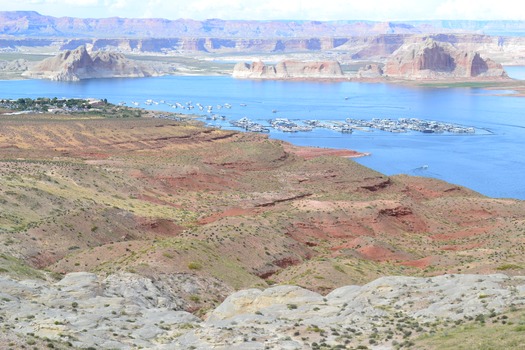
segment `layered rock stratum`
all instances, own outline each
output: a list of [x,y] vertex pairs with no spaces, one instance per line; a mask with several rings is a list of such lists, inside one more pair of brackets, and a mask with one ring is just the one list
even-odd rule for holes
[[[179,303],[181,299],[175,290],[166,290],[161,279],[152,279],[131,273],[122,273],[101,277],[91,273],[79,272],[67,274],[61,281],[51,283],[40,280],[18,280],[0,276],[0,323],[11,337],[20,339],[35,337],[52,341],[67,342],[73,347],[104,349],[134,349],[138,348],[159,349],[286,349],[295,350],[315,348],[317,343],[324,343],[326,348],[353,348],[373,344],[389,350],[402,340],[413,339],[421,335],[448,329],[447,322],[453,322],[456,326],[469,320],[493,317],[525,304],[525,278],[502,275],[447,275],[429,278],[401,277],[383,277],[362,286],[353,285],[340,287],[324,295],[296,286],[283,285],[264,289],[242,290],[232,294],[220,305],[209,312],[203,320],[181,309]],[[191,288],[191,283],[186,283],[186,288]]]
[[385,67],[384,74],[390,77],[414,80],[429,79],[496,79],[507,78],[507,74],[501,65],[488,58],[483,58],[479,53],[470,51],[460,50],[456,48],[451,44],[430,39],[420,42],[406,43],[393,53],[391,57],[387,60]]
[[478,52],[506,65],[523,65],[525,60],[523,31],[525,27],[525,21],[422,21],[400,22],[346,21],[326,22],[318,21],[231,21],[216,19],[201,21],[186,19],[171,20],[155,18],[132,19],[128,18],[79,18],[46,16],[33,11],[0,11],[0,52],[26,52],[35,53],[35,48],[45,53],[76,49],[80,45],[91,45],[94,51],[108,51],[138,54],[158,53],[176,55],[183,53],[208,53],[219,54],[232,53],[238,57],[238,53],[320,53],[330,51],[330,55],[316,59],[336,59],[342,63],[356,59],[363,60],[383,60],[405,43],[413,41],[414,36],[426,35],[438,41],[448,42],[464,50]]
[[304,62],[292,60],[285,60],[273,65],[268,65],[260,61],[249,64],[242,62],[236,64],[233,70],[232,77],[237,78],[262,79],[297,79],[340,78],[344,77],[340,64],[336,61],[312,62]]
[[22,74],[26,77],[41,79],[48,79],[56,81],[78,81],[83,79],[125,77],[143,77],[161,75],[155,69],[138,63],[128,59],[119,53],[105,52],[101,51],[99,52],[89,53],[85,46],[81,46],[74,50],[68,50],[50,58],[44,60]]
[[[276,54],[294,54],[299,60],[312,59],[312,55],[316,55],[318,60],[337,60],[344,64],[357,60],[368,60],[382,62],[405,43],[418,41],[422,41],[422,36],[406,34],[375,34],[369,31],[366,35],[353,36],[348,34],[335,37],[326,37],[319,33],[306,38],[293,36],[285,37],[251,38],[248,32],[244,38],[234,37],[225,38],[210,36],[188,36],[184,32],[177,37],[143,37],[139,38],[119,37],[115,38],[99,37],[68,38],[64,37],[39,38],[6,36],[0,38],[0,52],[33,53],[37,52],[48,53],[75,49],[81,45],[86,45],[94,51],[120,52],[125,54],[144,55],[154,54],[173,55],[202,53],[222,55],[235,54],[226,60],[239,60],[239,54],[270,54],[272,58]],[[427,35],[437,41],[447,42],[462,50],[479,52],[482,56],[486,56],[506,65],[523,65],[525,54],[525,37],[505,37],[476,34],[452,34],[448,33]]]

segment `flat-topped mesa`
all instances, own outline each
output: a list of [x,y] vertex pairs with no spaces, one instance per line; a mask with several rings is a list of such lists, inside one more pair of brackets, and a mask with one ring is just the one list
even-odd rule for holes
[[385,76],[413,80],[437,79],[468,80],[490,80],[508,78],[507,74],[501,65],[487,58],[482,58],[479,53],[470,51],[463,51],[456,48],[451,44],[443,42],[438,42],[430,38],[423,41],[406,43],[393,53],[386,63],[384,71]]
[[159,75],[157,71],[127,59],[121,53],[101,52],[89,53],[85,46],[81,46],[74,50],[67,50],[53,57],[44,60],[37,64],[29,70],[23,73],[23,76],[30,78],[47,79],[58,81],[78,81],[83,79],[100,78],[127,77],[143,77]]
[[271,65],[267,65],[260,61],[250,64],[242,62],[236,64],[234,68],[232,76],[235,78],[258,79],[314,79],[337,78],[343,78],[344,76],[339,62],[335,61],[309,62],[290,60],[279,61],[275,66]]

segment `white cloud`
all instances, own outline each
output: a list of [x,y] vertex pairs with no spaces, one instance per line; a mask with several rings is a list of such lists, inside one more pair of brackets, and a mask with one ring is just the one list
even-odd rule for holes
[[278,0],[269,0],[254,2],[242,0],[50,0],[0,0],[0,10],[34,10],[46,15],[82,17],[107,17],[111,16],[130,17],[156,17],[172,19],[182,18],[205,19],[211,18],[234,19],[298,19],[321,20],[349,20],[353,19],[384,20],[443,19],[525,19],[525,11],[521,10],[521,0],[445,0]]
[[445,19],[518,19],[523,18],[525,12],[521,11],[520,0],[501,0],[495,4],[494,0],[434,0],[328,0],[323,1],[315,0],[268,0],[257,2],[250,2],[243,0],[216,0],[172,1],[150,0],[147,7],[148,13],[158,17],[203,19],[210,18],[237,19],[290,19],[343,20],[358,19],[383,20]]
[[130,1],[126,0],[104,0],[104,6],[108,8],[111,11],[115,11],[122,10],[130,6]]
[[67,5],[71,8],[75,8],[77,6],[83,7],[84,6],[96,6],[99,4],[99,0],[22,0],[15,2],[11,1],[11,6],[7,5],[8,4],[3,4],[4,0],[0,0],[0,4],[3,11],[5,7],[25,7],[28,5],[38,6],[41,7],[62,5],[63,6]]
[[490,0],[477,0],[476,2],[472,2],[463,0],[447,0],[437,7],[436,14],[441,17],[445,18],[478,20],[495,19],[525,19],[525,14],[521,1],[513,0],[500,0],[496,1]]
[[63,0],[64,4],[68,5],[83,6],[97,6],[99,2],[98,0]]

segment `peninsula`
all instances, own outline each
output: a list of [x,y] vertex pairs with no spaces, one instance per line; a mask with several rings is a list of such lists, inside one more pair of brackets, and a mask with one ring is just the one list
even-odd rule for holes
[[420,349],[446,331],[451,341],[475,336],[476,344],[490,341],[490,331],[507,334],[508,347],[522,335],[515,330],[521,320],[525,292],[522,257],[525,201],[487,198],[468,189],[431,178],[383,175],[346,158],[351,153],[303,148],[270,139],[266,135],[203,127],[191,118],[164,112],[146,111],[110,104],[103,100],[35,99],[0,100],[0,178],[3,184],[0,193],[0,325],[4,331],[0,337],[15,348],[29,345],[56,349],[85,348],[209,348],[228,349],[271,346],[275,349],[325,348],[314,344],[356,348],[376,344],[389,347],[404,343]]

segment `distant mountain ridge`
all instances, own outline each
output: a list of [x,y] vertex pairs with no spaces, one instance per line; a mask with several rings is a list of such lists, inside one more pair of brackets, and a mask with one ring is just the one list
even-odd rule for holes
[[202,21],[187,19],[172,20],[156,18],[147,19],[114,17],[106,18],[83,18],[46,16],[34,11],[0,11],[0,35],[42,37],[102,37],[106,38],[125,37],[129,38],[160,37],[168,38],[179,37],[253,38],[265,38],[316,37],[363,36],[385,34],[420,34],[442,32],[474,32],[497,35],[513,35],[525,33],[525,21],[469,21],[453,20],[431,21],[381,22],[356,20],[340,21],[300,21],[294,20],[266,21],[209,19]]

